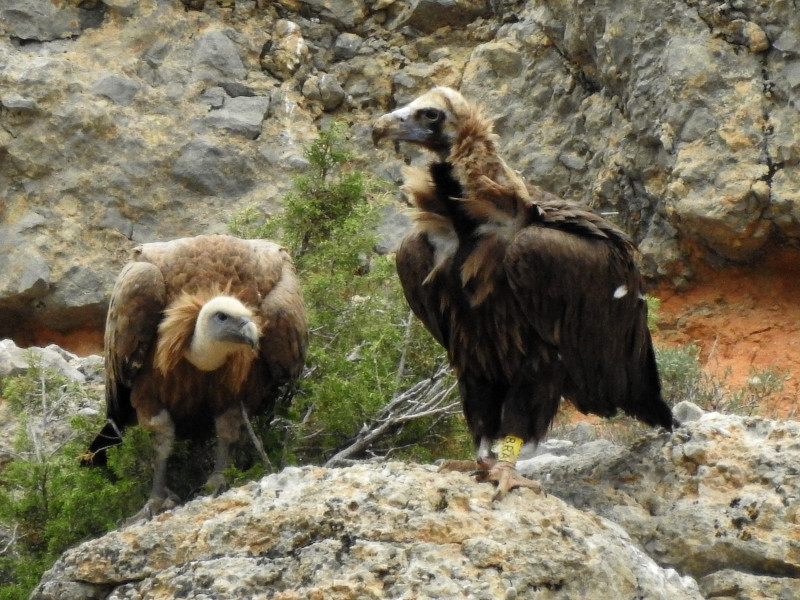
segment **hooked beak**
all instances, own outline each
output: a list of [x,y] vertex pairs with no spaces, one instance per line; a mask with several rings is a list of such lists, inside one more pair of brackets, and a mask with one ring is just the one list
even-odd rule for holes
[[259,347],[259,330],[255,323],[247,317],[243,316],[228,320],[229,326],[222,337],[223,341],[246,345],[255,350]]
[[407,106],[382,116],[375,122],[372,132],[372,139],[375,147],[385,138],[389,138],[397,142],[402,141],[417,143],[424,143],[430,139],[433,134],[432,129],[421,126],[416,120],[410,118],[412,113]]
[[258,328],[254,322],[250,321],[245,323],[242,329],[242,336],[244,341],[254,350],[258,349],[259,343],[259,333]]

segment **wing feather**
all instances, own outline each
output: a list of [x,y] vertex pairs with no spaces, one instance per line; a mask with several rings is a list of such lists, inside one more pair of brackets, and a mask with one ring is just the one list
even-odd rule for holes
[[631,389],[631,379],[639,369],[651,369],[645,358],[649,337],[646,327],[646,304],[643,299],[643,283],[635,268],[631,255],[612,242],[601,237],[581,236],[548,227],[531,226],[521,231],[510,245],[505,260],[505,268],[512,290],[519,298],[528,319],[542,338],[557,347],[570,378],[569,389],[565,391],[581,411],[613,416],[617,407],[626,408]]
[[151,351],[156,341],[158,327],[166,302],[166,291],[163,277],[160,270],[154,265],[146,262],[131,262],[125,266],[115,282],[108,311],[105,332],[105,353],[107,416],[121,428],[136,422],[135,412],[130,401],[130,394],[133,381],[145,361],[150,359]]
[[430,276],[434,270],[444,267],[436,264],[434,248],[428,240],[426,234],[417,230],[412,230],[402,241],[396,253],[396,263],[398,275],[406,298],[412,310],[433,336],[445,349],[449,350],[448,324],[445,316],[447,297],[438,287],[436,278]]
[[258,267],[254,275],[262,299],[259,307],[264,323],[260,352],[260,360],[266,364],[274,378],[281,383],[297,377],[302,373],[308,344],[308,326],[306,312],[300,285],[288,251],[277,244],[263,240],[248,240],[248,244],[256,255]]

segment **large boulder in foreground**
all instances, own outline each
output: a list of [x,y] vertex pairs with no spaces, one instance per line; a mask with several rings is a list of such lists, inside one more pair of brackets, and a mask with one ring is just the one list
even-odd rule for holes
[[[200,498],[148,522],[121,529],[66,552],[42,580],[32,599],[125,598],[448,598],[452,597],[620,600],[638,598],[679,600],[689,598],[794,600],[800,596],[800,422],[710,413],[684,401],[674,409],[683,425],[672,432],[632,429],[630,446],[594,438],[598,428],[582,422],[568,434],[574,441],[555,439],[542,443],[533,456],[519,461],[518,470],[541,481],[545,494],[518,489],[499,502],[491,502],[493,488],[458,473],[438,473],[436,467],[395,463],[361,465],[344,469],[290,468],[214,498]],[[98,381],[97,361],[41,348],[43,363],[53,353],[64,374],[77,380]],[[12,374],[19,349],[5,340],[0,347]]]
[[391,463],[332,470],[314,467],[292,468],[214,498],[200,498],[151,522],[122,529],[66,552],[45,576],[31,599],[202,598],[206,600],[228,598],[472,598],[603,599],[666,598],[673,600],[700,600],[695,581],[658,566],[618,526],[594,515],[574,509],[552,495],[542,496],[525,489],[493,504],[491,486],[478,484],[462,473],[439,474],[434,467]]
[[626,530],[656,563],[697,579],[705,597],[744,600],[755,598],[786,600],[800,598],[800,423],[713,413],[707,413],[669,434],[648,433],[627,449],[601,439],[578,446],[570,456],[541,455],[520,464],[520,471],[541,480],[547,493],[555,494],[572,506],[612,520]]

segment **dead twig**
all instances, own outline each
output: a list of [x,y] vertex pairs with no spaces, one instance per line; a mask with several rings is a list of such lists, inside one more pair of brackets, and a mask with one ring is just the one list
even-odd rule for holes
[[243,403],[240,403],[240,407],[243,420],[246,429],[264,465],[266,472],[270,473],[273,472],[273,466],[266,453],[259,437],[255,432],[245,407]]
[[451,395],[456,386],[447,377],[449,370],[448,365],[441,365],[432,376],[397,394],[367,423],[365,423],[353,439],[326,462],[325,467],[339,466],[353,463],[352,457],[363,453],[380,439],[411,421],[432,416],[442,416],[446,414],[458,414],[460,402],[451,400]]

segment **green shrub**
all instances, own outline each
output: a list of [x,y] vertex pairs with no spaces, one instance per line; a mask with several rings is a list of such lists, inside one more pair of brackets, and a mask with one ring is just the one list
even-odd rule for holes
[[677,348],[671,348],[663,346],[656,346],[656,356],[662,387],[662,395],[669,405],[673,405],[684,400],[688,400],[700,404],[704,402],[702,387],[704,386],[704,376],[700,360],[700,347],[690,344]]
[[[337,124],[322,132],[305,153],[311,167],[295,179],[293,191],[285,198],[283,212],[270,218],[251,207],[235,216],[230,231],[239,236],[279,239],[293,254],[309,312],[311,339],[306,374],[298,388],[287,420],[272,425],[286,428],[286,459],[292,462],[323,462],[350,442],[394,396],[432,374],[445,360],[443,351],[416,320],[409,321],[409,311],[396,275],[393,257],[375,253],[376,229],[386,194],[381,186],[354,167],[354,156],[348,151],[343,126]],[[358,456],[390,454],[426,460],[469,447],[457,408],[427,419],[407,421]]]
[[6,539],[4,552],[0,553],[0,599],[6,600],[26,598],[43,573],[62,552],[82,541],[114,528],[120,519],[131,514],[140,507],[146,497],[141,480],[131,476],[131,470],[144,462],[135,453],[141,450],[141,444],[132,443],[109,453],[113,476],[106,471],[79,467],[79,458],[104,421],[104,417],[75,414],[75,407],[86,403],[88,396],[80,385],[53,371],[44,368],[31,357],[31,366],[24,374],[5,378],[2,383],[2,397],[8,404],[18,424],[13,449],[14,455],[0,473],[0,530]]

